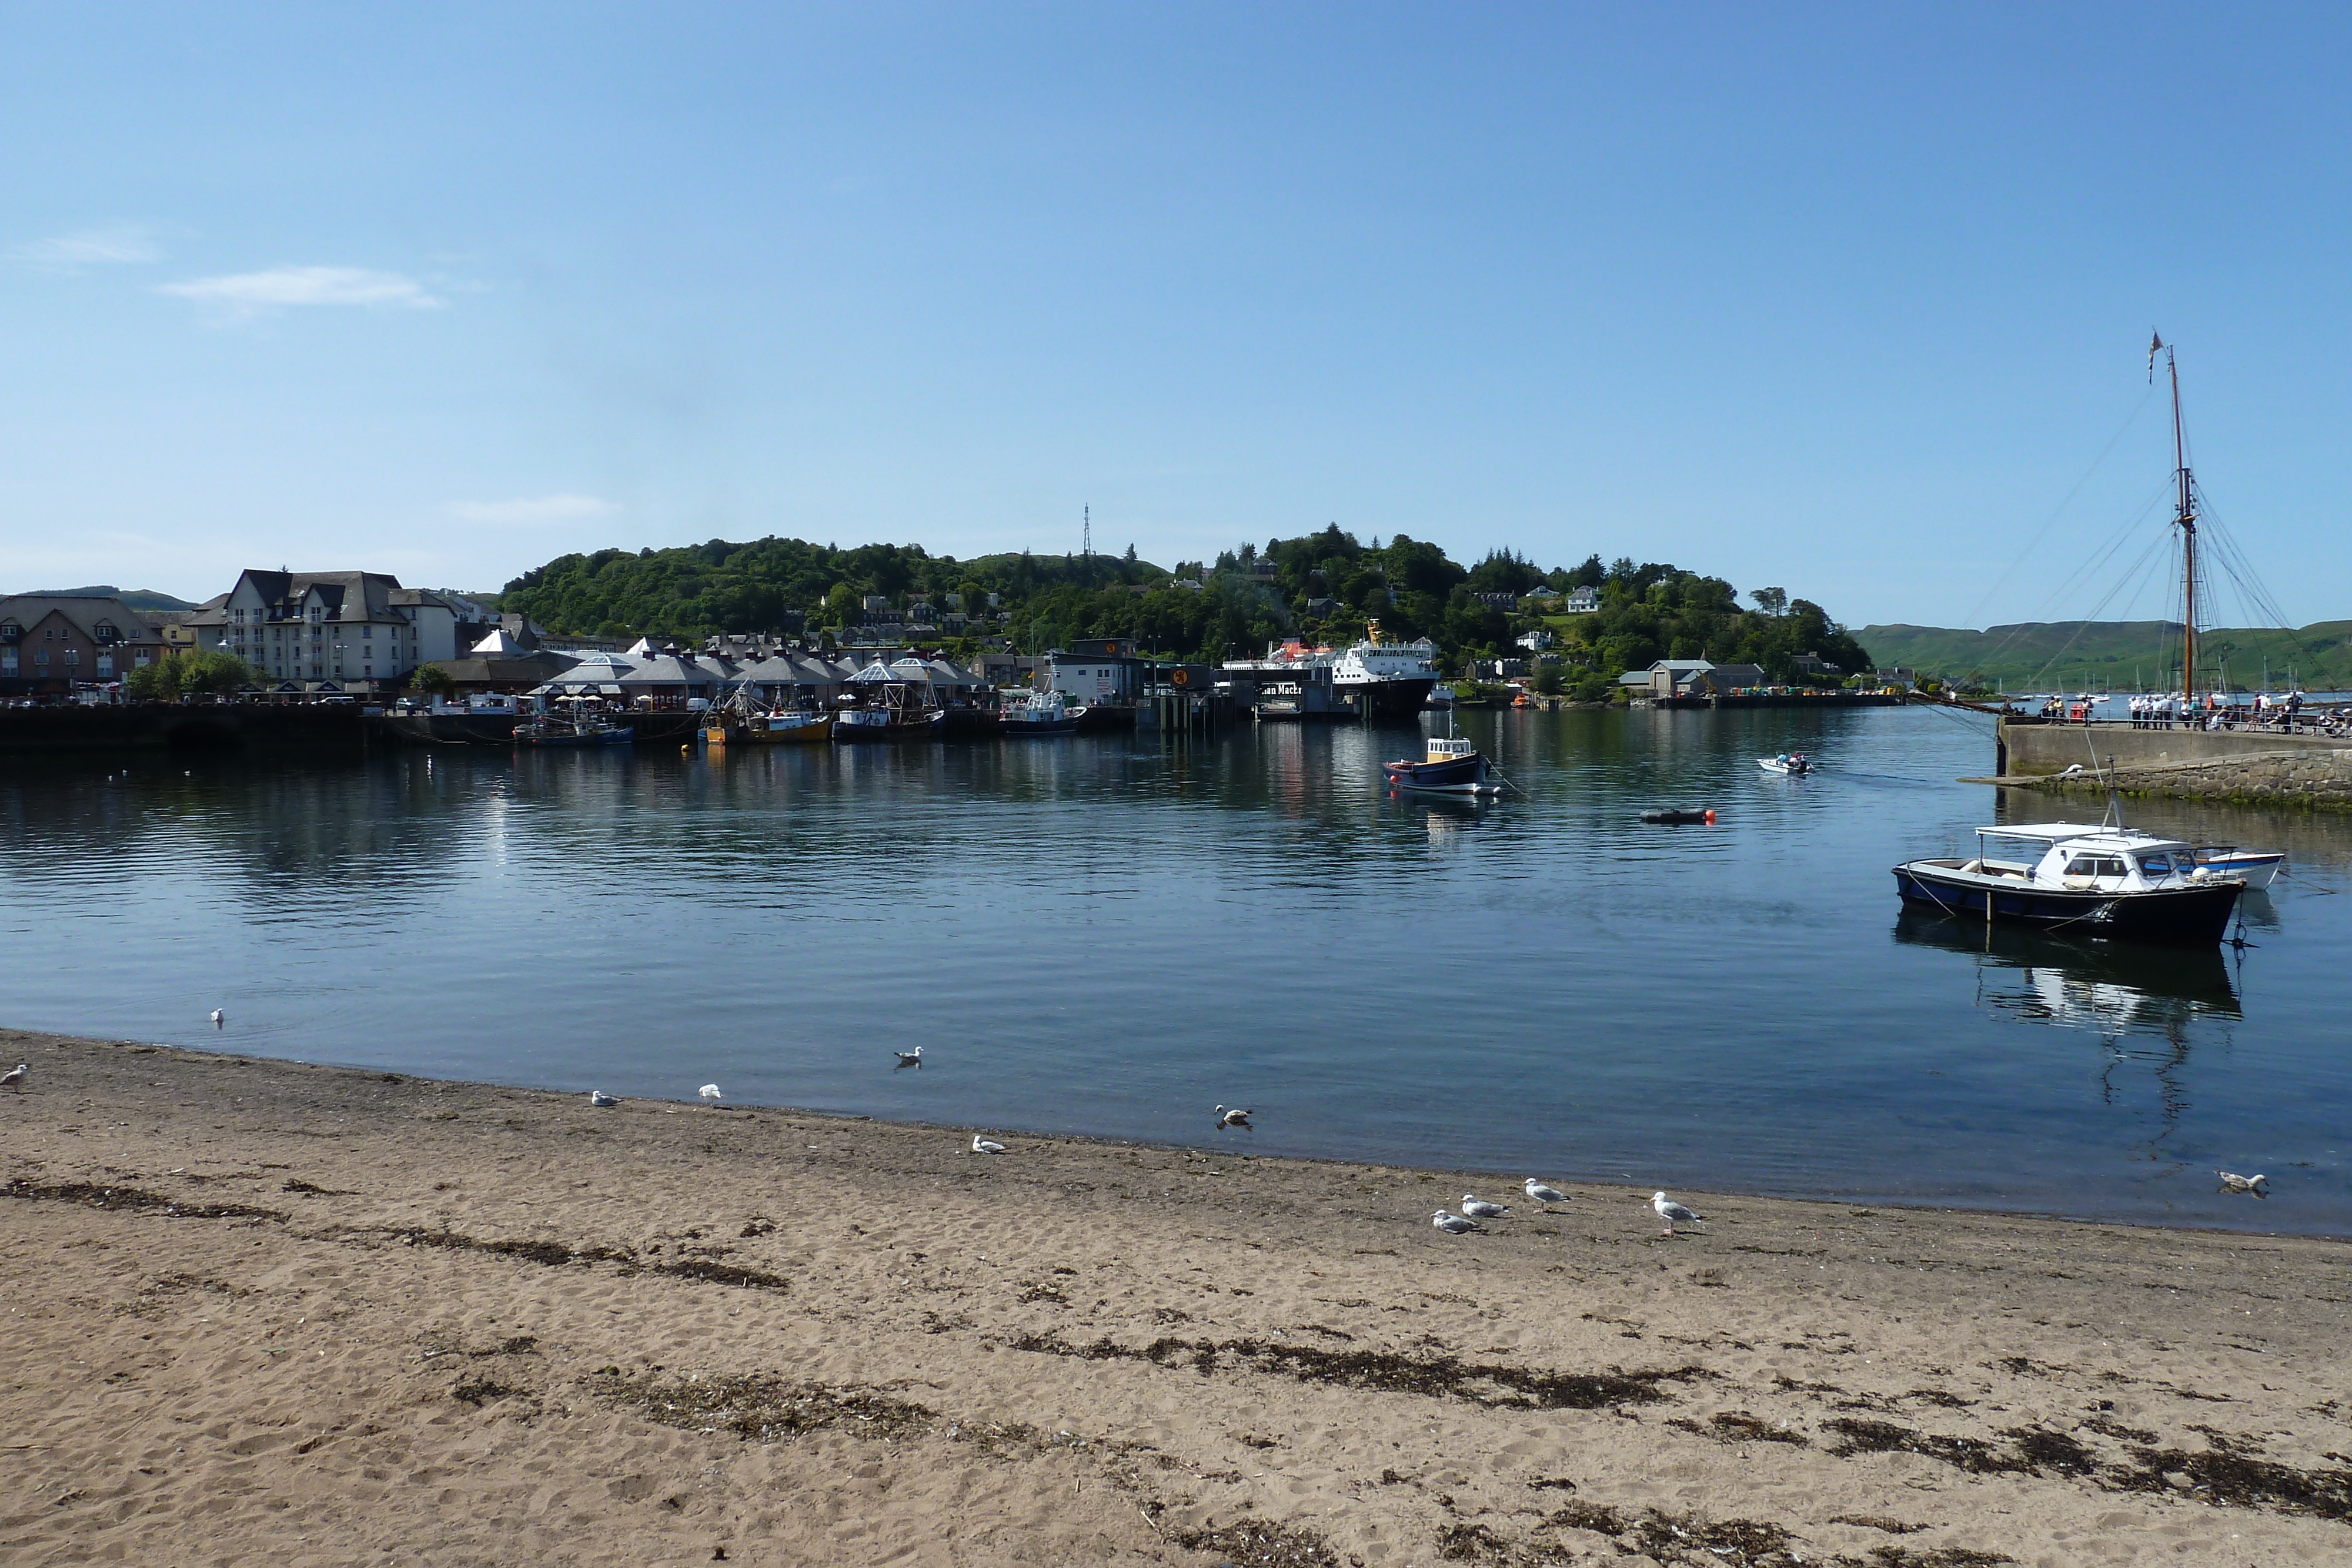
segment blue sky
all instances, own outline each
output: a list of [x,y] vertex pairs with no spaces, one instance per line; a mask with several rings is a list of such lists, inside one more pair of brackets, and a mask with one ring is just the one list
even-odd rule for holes
[[565,549],[760,537],[917,541],[950,553],[1073,549],[1088,504],[1097,545],[1167,562],[1322,526],[1434,538],[1463,558],[1507,544],[1549,562],[1626,554],[1811,595],[1843,621],[1955,623],[2161,612],[2160,579],[2100,601],[2161,527],[2169,435],[2143,376],[2150,327],[2179,345],[2199,478],[2289,619],[2352,616],[2345,551],[2352,19],[2324,7],[832,6],[152,7],[16,4],[0,20],[0,590],[99,580],[208,596],[247,565],[391,570],[411,583],[488,589]]

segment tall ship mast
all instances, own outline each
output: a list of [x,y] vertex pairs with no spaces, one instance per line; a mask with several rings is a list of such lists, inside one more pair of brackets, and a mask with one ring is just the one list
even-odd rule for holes
[[2184,617],[2181,692],[2184,701],[2194,701],[2197,630],[2197,517],[2192,475],[2187,461],[2177,363],[2172,347],[2164,343],[2159,335],[2153,334],[2149,352],[2149,372],[2151,379],[2156,357],[2160,351],[2165,357],[2170,386],[2176,449],[2177,504],[2175,524],[2180,531],[2183,555]]

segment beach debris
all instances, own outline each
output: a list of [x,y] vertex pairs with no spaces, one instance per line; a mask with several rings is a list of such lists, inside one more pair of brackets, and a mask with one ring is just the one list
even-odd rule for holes
[[989,1155],[1002,1154],[1007,1152],[1005,1145],[975,1134],[971,1145],[971,1153]]
[[17,1065],[5,1073],[0,1073],[0,1086],[20,1091],[25,1087],[29,1076],[29,1063],[21,1061]]
[[599,1108],[610,1108],[617,1106],[620,1103],[619,1099],[600,1090],[592,1090],[589,1100],[592,1106]]
[[1441,1209],[1433,1214],[1433,1225],[1451,1235],[1459,1235],[1475,1232],[1484,1232],[1486,1228],[1473,1219]]
[[699,1087],[698,1093],[702,1100],[716,1103],[723,1097],[719,1085],[715,1083],[707,1083]]
[[1676,1222],[1694,1223],[1705,1223],[1704,1217],[1683,1204],[1670,1199],[1663,1190],[1654,1193],[1650,1204],[1654,1210],[1664,1222],[1664,1235],[1674,1235],[1674,1227]]
[[1250,1117],[1255,1113],[1253,1110],[1229,1107],[1220,1104],[1214,1107],[1219,1129],[1232,1127],[1251,1128]]
[[1539,1182],[1530,1176],[1525,1179],[1523,1190],[1529,1200],[1546,1206],[1570,1201],[1570,1195]]
[[919,1069],[922,1066],[923,1048],[919,1046],[911,1051],[894,1051],[897,1060],[894,1071],[910,1066]]
[[1508,1207],[1480,1199],[1470,1194],[1465,1194],[1461,1203],[1461,1211],[1464,1215],[1478,1218],[1499,1218],[1507,1217],[1510,1211]]
[[224,1027],[225,1023],[225,1011],[219,1008],[212,1010],[209,1016],[211,1023],[217,1029]]
[[2252,1195],[2267,1197],[2267,1176],[2259,1173],[2250,1177],[2224,1170],[2217,1170],[2222,1189],[2233,1193]]

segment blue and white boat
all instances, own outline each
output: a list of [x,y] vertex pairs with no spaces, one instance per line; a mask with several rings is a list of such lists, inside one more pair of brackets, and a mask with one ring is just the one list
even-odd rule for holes
[[1433,736],[1427,739],[1424,758],[1418,762],[1408,759],[1382,763],[1382,771],[1391,787],[1421,792],[1475,796],[1499,793],[1503,786],[1490,782],[1491,768],[1469,738]]

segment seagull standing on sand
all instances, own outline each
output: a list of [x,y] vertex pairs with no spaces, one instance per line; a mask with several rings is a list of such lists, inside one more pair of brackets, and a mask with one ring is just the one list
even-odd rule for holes
[[16,1067],[0,1075],[0,1086],[21,1092],[29,1078],[29,1064],[21,1061]]
[[1230,1127],[1251,1128],[1250,1118],[1255,1113],[1250,1109],[1230,1109],[1219,1103],[1215,1108],[1217,1125],[1221,1129]]
[[709,1102],[719,1102],[722,1097],[720,1088],[715,1083],[706,1083],[699,1088],[698,1094],[702,1100]]
[[1465,1194],[1461,1204],[1461,1210],[1464,1215],[1478,1218],[1499,1218],[1507,1217],[1510,1211],[1507,1207],[1479,1199],[1473,1195]]
[[1435,1212],[1433,1221],[1434,1227],[1451,1235],[1459,1235],[1474,1232],[1484,1232],[1486,1228],[1474,1220],[1442,1209]]
[[1650,1206],[1664,1223],[1664,1235],[1673,1236],[1674,1227],[1677,1221],[1688,1223],[1705,1223],[1703,1217],[1685,1205],[1670,1199],[1663,1190],[1654,1193]]
[[1570,1195],[1543,1184],[1531,1176],[1525,1179],[1523,1190],[1529,1200],[1546,1206],[1570,1201]]
[[893,1051],[897,1059],[896,1068],[914,1067],[919,1069],[922,1065],[923,1049],[919,1046],[911,1051]]
[[617,1106],[620,1103],[618,1099],[600,1090],[593,1090],[589,1097],[592,1106],[601,1108],[609,1108]]
[[1006,1153],[1006,1146],[1002,1144],[975,1134],[971,1146],[972,1153],[987,1155],[995,1155]]
[[216,1008],[209,1014],[211,1023],[217,1029],[224,1027],[225,1023],[225,1010]]
[[2266,1197],[2267,1176],[2262,1173],[2250,1177],[2222,1170],[2217,1172],[2223,1189],[2234,1193],[2251,1193],[2258,1197]]

